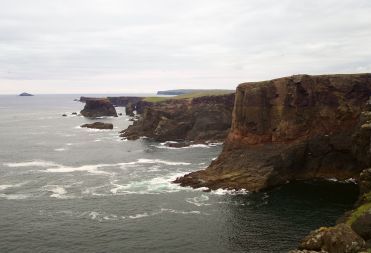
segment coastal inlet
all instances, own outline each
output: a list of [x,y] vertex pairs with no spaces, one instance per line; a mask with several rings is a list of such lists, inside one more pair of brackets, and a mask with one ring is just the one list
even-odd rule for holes
[[[38,95],[25,99],[21,97],[0,96],[0,237],[0,252],[196,252],[285,252],[296,247],[301,238],[317,227],[334,225],[336,219],[353,205],[359,191],[353,183],[319,182],[295,183],[282,186],[272,191],[257,193],[217,190],[209,192],[171,183],[176,177],[207,167],[223,150],[220,144],[199,144],[181,148],[171,148],[164,143],[142,138],[132,141],[123,141],[118,132],[132,124],[124,112],[125,108],[116,107],[119,117],[103,117],[98,120],[85,118],[72,113],[81,111],[81,103],[72,100],[80,95]],[[113,129],[99,130],[79,127],[84,124],[90,124],[97,121],[113,124]]]

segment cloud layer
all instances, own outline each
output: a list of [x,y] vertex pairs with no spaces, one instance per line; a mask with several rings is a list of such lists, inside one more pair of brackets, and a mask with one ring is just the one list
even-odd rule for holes
[[152,92],[160,89],[181,88],[235,88],[238,83],[301,73],[315,74],[336,73],[371,72],[371,1],[329,0],[283,0],[279,1],[267,0],[132,0],[0,0],[0,93],[17,93],[23,91],[38,93],[104,93],[127,92]]

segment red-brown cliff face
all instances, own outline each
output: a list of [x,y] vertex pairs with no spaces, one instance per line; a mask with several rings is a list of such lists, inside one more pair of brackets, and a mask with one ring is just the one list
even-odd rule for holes
[[366,162],[358,157],[353,148],[353,135],[361,114],[371,93],[371,74],[353,74],[351,75],[323,75],[317,76],[301,75],[282,78],[269,81],[242,84],[237,88],[231,130],[227,138],[222,154],[205,170],[192,173],[176,180],[180,185],[197,187],[245,189],[255,191],[275,186],[291,180],[318,178],[333,178],[344,179],[357,176],[361,170],[367,166]]

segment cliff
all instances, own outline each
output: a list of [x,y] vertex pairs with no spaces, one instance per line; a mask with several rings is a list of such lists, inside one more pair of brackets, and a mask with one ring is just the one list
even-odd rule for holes
[[85,105],[83,111],[82,109],[81,114],[85,117],[90,117],[92,118],[106,116],[112,116],[117,117],[117,113],[112,103],[107,99],[102,98],[104,99],[88,99],[85,101]]
[[341,180],[353,177],[358,179],[360,171],[368,166],[368,162],[354,152],[352,137],[358,124],[361,113],[371,93],[371,74],[356,74],[352,75],[324,75],[316,76],[302,75],[287,77],[269,81],[240,84],[237,89],[231,128],[220,156],[205,170],[194,172],[177,179],[175,182],[184,186],[216,188],[245,189],[252,191],[257,191],[273,187],[294,180],[301,180],[317,178],[335,178]]
[[130,139],[136,139],[142,136],[148,137],[158,141],[193,141],[197,142],[214,141],[223,141],[226,137],[231,125],[233,105],[234,103],[234,94],[226,94],[228,95],[198,97],[190,99],[168,99],[161,102],[151,102],[141,101],[136,105],[138,113],[141,113],[139,120],[134,122],[134,124],[123,131],[121,136]]
[[[322,227],[313,231],[307,236],[302,241],[299,245],[298,250],[291,251],[291,253],[320,252],[371,252],[371,169],[365,169],[360,173],[358,182],[360,190],[360,196],[353,210],[347,212],[344,216],[340,218],[335,226],[331,227]],[[371,160],[371,105],[369,100],[366,111],[362,112],[359,123],[353,135],[352,150],[356,157],[364,162],[369,168]]]

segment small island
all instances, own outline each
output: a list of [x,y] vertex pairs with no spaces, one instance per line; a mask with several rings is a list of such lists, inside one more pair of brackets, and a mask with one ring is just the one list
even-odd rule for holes
[[24,92],[18,95],[21,96],[35,96],[29,93]]

